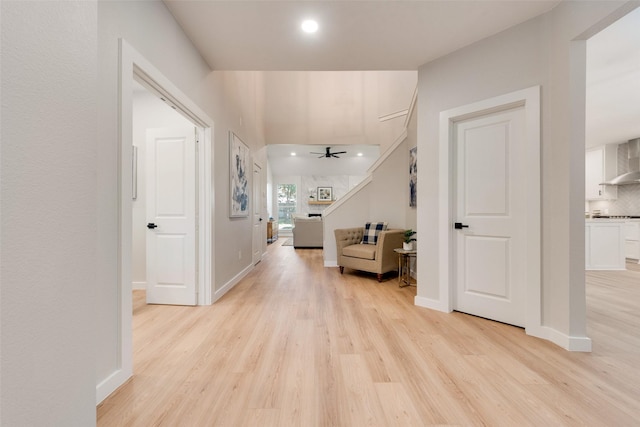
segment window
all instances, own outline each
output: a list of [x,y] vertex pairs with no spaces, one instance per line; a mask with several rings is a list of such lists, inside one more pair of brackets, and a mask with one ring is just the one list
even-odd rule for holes
[[293,215],[296,211],[297,199],[297,190],[295,184],[278,184],[277,192],[278,198],[278,220],[279,230],[291,230],[293,227]]

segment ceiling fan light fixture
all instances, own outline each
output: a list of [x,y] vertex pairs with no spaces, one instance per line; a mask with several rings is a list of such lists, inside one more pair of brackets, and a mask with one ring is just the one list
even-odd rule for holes
[[319,158],[339,158],[341,157],[337,155],[340,154],[345,154],[348,152],[346,151],[331,152],[331,147],[326,147],[326,149],[324,153],[318,152],[310,152],[310,154],[315,154],[320,155]]

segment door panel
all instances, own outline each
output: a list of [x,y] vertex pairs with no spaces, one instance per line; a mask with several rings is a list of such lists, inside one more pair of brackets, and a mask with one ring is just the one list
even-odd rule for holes
[[147,134],[147,221],[157,227],[147,229],[147,303],[158,304],[195,305],[197,301],[196,276],[196,174],[195,135],[194,127],[183,129],[148,129]]
[[465,153],[464,176],[465,180],[463,205],[465,210],[465,216],[502,215],[507,215],[509,190],[508,173],[508,141],[504,134],[508,132],[508,123],[497,123],[493,125],[467,129],[464,141],[463,153]]
[[465,257],[466,261],[464,283],[465,293],[475,294],[479,296],[498,298],[509,300],[509,260],[510,256],[509,239],[481,236],[465,235]]
[[455,270],[456,283],[453,309],[523,327],[525,321],[526,243],[524,237],[526,196],[525,191],[524,108],[510,110],[482,116],[456,123],[454,135],[456,162],[456,219],[469,227],[456,231]]

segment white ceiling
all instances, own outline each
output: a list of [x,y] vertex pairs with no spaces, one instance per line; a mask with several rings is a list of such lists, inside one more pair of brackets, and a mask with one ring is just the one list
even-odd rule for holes
[[[199,0],[163,0],[212,69],[273,71],[415,70],[423,64],[548,11],[558,4],[559,0],[488,1],[484,0],[349,1]],[[640,8],[588,40],[587,100],[586,111],[586,147],[608,143],[623,142],[640,134]],[[310,17],[319,20],[320,30],[315,36],[304,35],[299,29],[300,21]]]
[[[423,64],[546,12],[558,4],[560,0],[488,1],[484,0],[348,1],[272,1],[164,0],[165,4],[213,70],[252,70],[256,71],[279,70],[327,71],[332,70],[415,70]],[[300,23],[307,18],[319,20],[320,30],[310,37],[300,31]]]
[[[273,175],[279,176],[286,175],[320,175],[324,176],[335,175],[353,175],[358,176],[365,175],[370,166],[380,157],[379,146],[375,145],[331,145],[331,152],[348,151],[337,158],[328,158],[315,154],[310,152],[319,152],[324,153],[327,146],[311,145],[277,144],[267,146],[267,154]],[[296,152],[296,156],[291,156],[292,152]],[[360,152],[363,156],[357,156]]]
[[629,139],[640,137],[640,8],[638,8],[591,38],[587,42],[587,81],[586,104],[586,146],[590,147],[604,144],[625,142]]

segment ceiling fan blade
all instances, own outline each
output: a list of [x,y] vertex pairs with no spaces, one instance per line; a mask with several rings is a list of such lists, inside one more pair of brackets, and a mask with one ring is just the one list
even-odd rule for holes
[[340,151],[340,152],[331,153],[334,154],[345,154],[348,152],[344,151]]

